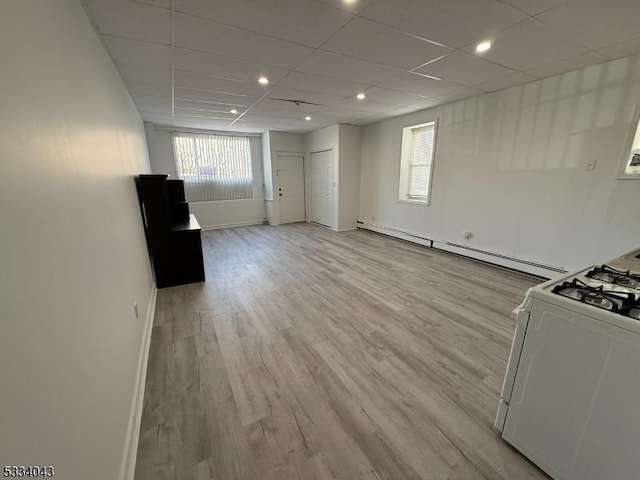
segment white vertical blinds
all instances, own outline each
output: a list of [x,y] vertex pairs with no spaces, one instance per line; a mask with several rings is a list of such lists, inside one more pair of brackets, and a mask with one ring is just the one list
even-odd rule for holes
[[430,185],[431,167],[433,156],[433,152],[435,129],[435,124],[431,124],[421,127],[412,129],[412,134],[411,153],[409,161],[409,170],[408,197],[413,198],[424,199],[428,198]]
[[187,201],[194,202],[252,198],[252,185],[253,181],[250,142],[248,137],[196,134],[177,132],[173,135],[174,155],[179,178],[184,180]]

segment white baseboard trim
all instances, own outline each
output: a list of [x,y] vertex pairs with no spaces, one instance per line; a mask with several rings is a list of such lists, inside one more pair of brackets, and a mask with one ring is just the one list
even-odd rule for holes
[[334,230],[337,232],[343,232],[357,230],[357,227],[352,227],[350,228],[340,229]]
[[238,222],[223,224],[213,225],[201,226],[202,231],[214,230],[219,229],[247,226],[263,224],[264,220],[263,219],[246,221],[242,222]]
[[506,256],[492,252],[479,251],[474,249],[467,248],[446,242],[435,241],[434,248],[463,256],[484,262],[545,278],[554,278],[567,273],[567,270],[559,267],[543,265],[532,261]]
[[395,229],[389,227],[385,227],[377,225],[365,223],[359,223],[357,227],[358,228],[364,229],[387,235],[407,241],[429,247],[431,247],[433,242],[429,239],[415,235]]
[[391,228],[362,222],[358,224],[358,228],[364,229],[380,233],[414,243],[455,254],[494,265],[526,273],[545,278],[555,278],[567,272],[566,268],[541,264],[533,261],[527,260],[456,244],[446,241],[430,239]]
[[143,402],[146,380],[146,376],[152,330],[158,290],[154,282],[151,290],[148,305],[140,351],[132,401],[129,419],[123,452],[119,478],[121,480],[134,480],[135,469],[140,430]]

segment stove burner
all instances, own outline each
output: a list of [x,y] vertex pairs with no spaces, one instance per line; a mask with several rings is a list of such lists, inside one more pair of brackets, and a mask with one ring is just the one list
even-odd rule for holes
[[599,267],[597,267],[586,274],[586,277],[592,278],[599,281],[615,284],[623,287],[640,290],[640,275],[633,274],[629,271],[622,271],[614,269],[606,265]]
[[630,317],[635,319],[640,320],[640,306],[635,306],[637,307],[632,307],[625,311],[623,314]]
[[614,312],[621,312],[626,309],[630,308],[636,299],[634,295],[630,293],[608,291],[604,290],[604,286],[594,287],[590,286],[579,280],[574,279],[570,282],[565,282],[553,288],[552,292],[560,295],[600,308]]

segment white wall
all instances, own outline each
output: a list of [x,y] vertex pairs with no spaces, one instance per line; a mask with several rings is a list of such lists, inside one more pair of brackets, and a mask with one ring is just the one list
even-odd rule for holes
[[[55,465],[57,478],[68,480],[113,480],[119,477],[148,306],[154,289],[133,179],[134,174],[149,171],[142,121],[118,74],[77,0],[40,1],[25,0],[0,2],[0,176],[2,183],[0,190],[0,328],[0,465]],[[134,316],[133,302],[139,303],[140,319]]]
[[361,127],[349,125],[339,124],[338,153],[339,156],[338,161],[339,165],[338,182],[339,196],[338,215],[338,230],[342,231],[356,228],[358,219],[359,205],[361,166]]
[[[360,221],[444,242],[465,243],[461,233],[467,229],[475,234],[468,246],[539,263],[571,269],[612,257],[638,246],[640,242],[640,181],[615,179],[634,104],[640,105],[640,57],[631,57],[385,121],[365,127],[363,132],[360,207]],[[403,127],[426,122],[438,118],[439,122],[435,160],[432,202],[430,207],[397,202],[401,133]],[[584,166],[590,161],[598,161],[595,170],[587,171]]]
[[[262,223],[265,218],[263,160],[263,153],[262,140],[260,136],[251,136],[250,138],[253,172],[253,198],[246,199],[189,203],[190,212],[194,214],[203,229],[221,228]],[[171,132],[171,128],[155,125],[146,121],[145,126],[146,137],[149,147],[149,156],[153,173],[169,175],[173,178],[178,178],[174,159]]]
[[[306,151],[305,172],[310,172],[310,153],[328,150],[332,150],[333,154],[333,214],[334,222],[333,229],[339,231],[355,229],[357,225],[359,200],[360,171],[361,157],[361,127],[341,124],[337,124],[308,133],[305,137]],[[310,211],[310,203],[309,188],[307,188],[307,211]],[[306,174],[306,184],[310,184],[309,174]]]
[[278,191],[277,164],[277,157],[279,152],[286,153],[294,153],[303,156],[305,151],[304,136],[300,134],[275,131],[265,131],[262,138],[263,144],[264,167],[265,177],[265,204],[267,220],[274,225],[280,224],[280,205],[279,196],[273,193]]

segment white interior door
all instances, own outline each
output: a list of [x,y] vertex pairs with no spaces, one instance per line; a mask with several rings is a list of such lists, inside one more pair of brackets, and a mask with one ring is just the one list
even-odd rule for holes
[[278,191],[280,202],[280,223],[286,223],[301,222],[305,221],[305,205],[304,182],[304,159],[302,156],[278,155],[277,160],[277,169]]
[[310,153],[310,182],[311,186],[310,190],[311,204],[311,221],[317,223],[333,228],[333,153],[331,149],[326,151]]

